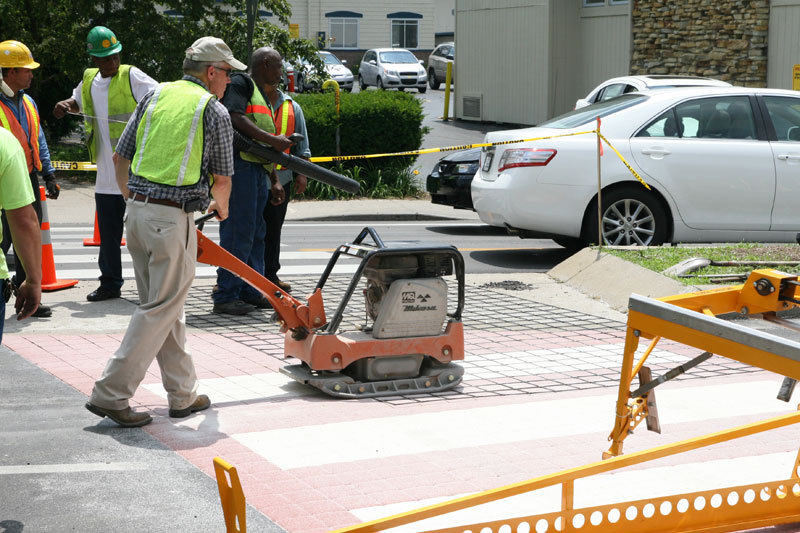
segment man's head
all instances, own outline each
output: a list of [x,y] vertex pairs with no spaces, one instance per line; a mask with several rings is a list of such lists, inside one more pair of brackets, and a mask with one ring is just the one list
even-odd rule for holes
[[99,70],[102,77],[105,78],[116,76],[120,63],[120,58],[119,53],[122,49],[122,45],[111,30],[103,26],[94,26],[87,35],[87,50],[95,65]]
[[18,41],[9,40],[0,43],[0,67],[2,67],[4,82],[9,89],[15,94],[30,87],[33,76],[32,70],[39,67],[39,63],[34,61],[30,50],[26,45]]
[[203,81],[210,92],[219,98],[223,96],[227,85],[230,81],[231,69],[245,70],[246,66],[235,58],[231,50],[222,39],[207,36],[197,40],[187,49],[183,65],[184,74],[195,76]]
[[276,87],[280,84],[282,75],[282,58],[279,52],[272,48],[268,47],[263,47],[255,50],[251,56],[250,67],[251,74],[255,82],[260,85],[266,85]]

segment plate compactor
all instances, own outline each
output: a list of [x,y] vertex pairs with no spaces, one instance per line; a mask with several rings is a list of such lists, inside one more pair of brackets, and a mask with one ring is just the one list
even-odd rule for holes
[[[373,228],[364,228],[352,243],[343,244],[336,250],[313,292],[304,303],[284,291],[202,234],[202,223],[215,215],[211,214],[198,219],[198,262],[227,269],[260,291],[272,304],[276,319],[285,335],[284,356],[297,358],[302,363],[282,368],[282,372],[298,381],[312,385],[331,395],[346,398],[361,398],[445,391],[461,383],[463,368],[451,362],[464,358],[463,326],[461,320],[465,289],[463,257],[454,246],[418,245],[386,246]],[[276,163],[308,177],[350,193],[358,193],[359,182],[289,154],[276,152],[235,131],[234,148]],[[343,255],[362,259],[331,321],[326,320],[322,291],[338,259]],[[352,331],[341,331],[342,320],[348,304],[362,279],[365,279],[364,295],[367,323]],[[456,276],[458,299],[454,312],[448,312],[448,290],[443,276]]]
[[[271,303],[275,311],[274,318],[285,335],[284,356],[298,359],[302,362],[282,368],[281,372],[300,382],[311,385],[330,395],[345,398],[364,398],[438,392],[453,388],[461,382],[464,370],[453,362],[464,358],[463,326],[461,320],[465,294],[464,262],[460,252],[452,245],[386,245],[373,228],[365,227],[353,242],[340,245],[333,254],[314,291],[304,303],[281,289],[198,231],[198,261],[227,269],[260,291]],[[333,317],[327,321],[321,292],[341,256],[359,258],[360,262]],[[367,322],[351,332],[340,330],[346,307],[362,281]],[[448,309],[448,288],[443,276],[454,277],[457,283],[457,303],[452,313]]]

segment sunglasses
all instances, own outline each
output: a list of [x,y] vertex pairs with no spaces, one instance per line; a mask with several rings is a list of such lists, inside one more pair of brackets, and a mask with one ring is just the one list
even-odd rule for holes
[[212,65],[212,67],[218,70],[225,72],[226,75],[229,79],[231,76],[232,69],[228,68],[224,68]]

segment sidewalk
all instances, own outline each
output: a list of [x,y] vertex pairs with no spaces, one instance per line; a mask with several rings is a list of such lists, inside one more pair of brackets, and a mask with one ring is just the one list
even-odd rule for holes
[[[185,419],[168,419],[166,399],[155,362],[132,402],[136,408],[152,411],[155,422],[141,429],[121,429],[82,408],[93,383],[120,342],[138,297],[127,284],[122,299],[92,304],[67,290],[47,294],[57,311],[51,320],[8,322],[0,351],[0,428],[0,528],[9,531],[224,531],[211,462],[220,455],[238,467],[248,502],[248,531],[322,532],[599,460],[614,420],[614,404],[625,331],[625,315],[544,274],[467,276],[464,381],[456,390],[436,394],[349,401],[332,399],[277,372],[283,364],[283,339],[265,312],[239,317],[214,316],[208,296],[212,279],[196,281],[186,304],[187,334],[203,392],[211,396],[213,408]],[[774,400],[781,378],[717,356],[658,392],[663,436],[640,429],[625,442],[627,453],[792,411],[794,407]],[[797,448],[797,429],[791,427],[622,472],[576,488],[576,505],[597,503],[594,493],[619,500],[790,476]],[[422,217],[471,218],[475,214],[416,200],[360,200],[339,202],[297,202],[290,205],[290,220],[392,217],[399,221]],[[427,522],[430,528],[492,516],[500,518],[543,511],[561,502],[550,492]],[[47,202],[52,223],[92,224],[93,190],[85,187],[65,187],[60,200]],[[691,348],[663,341],[648,362],[657,376],[697,355]],[[336,304],[350,277],[333,276],[324,294],[329,308]],[[294,277],[295,295],[310,294],[317,279]],[[363,317],[363,302],[354,301],[355,315],[345,324],[351,326]],[[420,531],[421,523],[402,531]]]

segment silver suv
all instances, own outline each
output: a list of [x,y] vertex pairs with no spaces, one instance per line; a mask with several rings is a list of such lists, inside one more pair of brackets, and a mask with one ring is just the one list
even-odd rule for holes
[[[428,81],[431,89],[437,90],[441,83],[445,82],[447,66],[449,63],[453,63],[454,59],[455,48],[453,42],[439,44],[430,55],[428,59]],[[454,78],[454,70],[451,74],[451,84]]]
[[375,85],[378,89],[395,88],[402,90],[409,88],[415,88],[421,93],[425,93],[427,89],[427,75],[419,60],[408,50],[397,48],[381,48],[368,50],[364,55],[359,66],[358,80],[361,90],[365,90],[368,86]]

